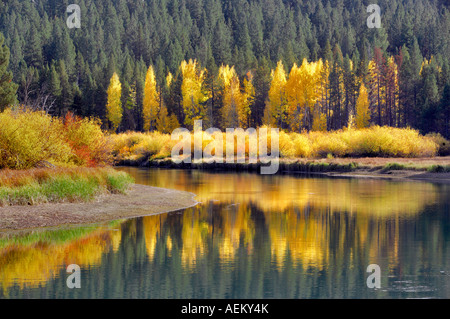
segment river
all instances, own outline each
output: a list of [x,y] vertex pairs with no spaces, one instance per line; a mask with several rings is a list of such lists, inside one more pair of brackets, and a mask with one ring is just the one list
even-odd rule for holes
[[[375,179],[326,178],[290,175],[262,176],[257,174],[126,168],[118,168],[131,174],[139,184],[189,191],[196,194],[200,204],[192,208],[177,212],[83,227],[33,231],[25,236],[0,238],[0,298],[147,298],[157,299],[262,298],[450,298],[450,185],[425,182],[399,182]],[[79,264],[81,289],[70,289],[66,286],[69,274],[66,269],[69,264]],[[367,267],[374,264],[379,266],[381,288],[369,288]]]

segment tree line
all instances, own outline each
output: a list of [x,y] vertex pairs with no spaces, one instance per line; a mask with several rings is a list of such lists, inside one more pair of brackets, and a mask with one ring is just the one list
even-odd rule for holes
[[[378,1],[382,11],[382,29],[370,29],[366,26],[368,1],[359,0],[318,1],[260,0],[165,0],[143,1],[116,0],[98,2],[83,0],[75,1],[81,8],[81,29],[70,29],[65,25],[69,1],[44,0],[38,1],[5,0],[0,5],[0,31],[6,36],[0,55],[7,56],[6,47],[11,51],[8,69],[0,66],[0,74],[11,74],[0,78],[0,88],[17,83],[16,102],[35,108],[42,108],[56,115],[63,115],[69,111],[82,116],[97,116],[114,128],[113,122],[108,120],[109,90],[114,73],[120,83],[122,113],[117,130],[141,130],[166,129],[177,124],[189,126],[193,119],[200,117],[208,124],[216,127],[274,125],[291,130],[334,130],[351,125],[362,126],[373,124],[418,128],[424,133],[432,131],[449,136],[449,104],[450,78],[448,55],[450,23],[448,5],[445,1],[406,0]],[[12,101],[3,97],[12,94],[0,92],[0,104]],[[4,59],[0,59],[0,65],[7,65]],[[153,73],[149,79],[149,65]]]

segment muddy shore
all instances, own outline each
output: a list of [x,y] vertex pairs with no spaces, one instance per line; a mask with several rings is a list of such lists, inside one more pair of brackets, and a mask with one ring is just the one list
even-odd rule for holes
[[0,232],[4,232],[40,228],[44,228],[68,225],[80,225],[104,222],[145,216],[180,210],[197,205],[195,194],[180,191],[140,185],[133,185],[127,195],[121,195],[117,194],[101,196],[91,202],[73,203],[46,204],[34,206],[20,206],[0,207]]

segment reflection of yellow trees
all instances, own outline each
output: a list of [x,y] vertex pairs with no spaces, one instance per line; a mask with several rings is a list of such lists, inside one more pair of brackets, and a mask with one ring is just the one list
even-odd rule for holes
[[283,214],[269,213],[265,214],[272,245],[271,249],[272,257],[278,268],[282,268],[285,262],[288,252],[294,263],[294,264],[301,263],[305,269],[311,266],[321,270],[327,261],[329,254],[328,239],[329,229],[323,219],[310,218],[300,217],[293,209]]
[[[311,206],[308,215],[293,209],[289,209],[282,213],[265,213],[266,223],[270,234],[272,259],[279,269],[283,268],[288,254],[292,260],[293,264],[301,264],[305,270],[310,267],[322,270],[329,264],[331,255],[338,258],[332,262],[339,262],[340,258],[347,255],[345,249],[349,249],[352,258],[358,253],[364,252],[370,260],[381,260],[387,257],[391,268],[398,264],[400,232],[399,228],[401,220],[398,216],[389,220],[379,217],[375,220],[369,215],[356,215],[352,218],[341,214],[336,215],[332,210],[322,209]],[[387,256],[379,256],[382,251]],[[330,247],[334,247],[332,253]]]
[[217,200],[221,202],[243,203],[252,202],[263,211],[283,211],[290,207],[295,206],[302,208],[312,205],[323,208],[354,213],[389,217],[394,214],[413,215],[422,210],[426,204],[434,202],[436,198],[436,186],[429,183],[401,182],[397,183],[388,181],[372,179],[308,179],[289,176],[278,176],[262,177],[256,174],[219,174],[203,172],[160,170],[157,174],[153,174],[148,178],[137,178],[137,182],[154,186],[190,191],[198,195],[197,200],[203,202],[211,200]]
[[193,214],[184,214],[182,224],[183,222],[182,235],[181,233],[182,241],[183,245],[181,255],[181,262],[184,267],[191,268],[195,266],[197,261],[202,257],[203,257],[206,250],[206,243],[207,237],[212,227],[206,222],[204,218],[195,213]]
[[28,287],[32,288],[44,285],[47,281],[57,277],[62,268],[70,264],[77,264],[82,268],[88,266],[96,266],[100,264],[103,253],[111,247],[116,250],[120,244],[121,236],[121,231],[110,231],[99,230],[81,239],[76,240],[61,244],[37,244],[29,246],[11,246],[3,249],[0,253],[0,283],[3,289],[6,293],[9,288],[16,284],[21,288]]
[[[228,262],[233,260],[237,249],[241,243],[251,252],[254,235],[254,225],[248,208],[249,202],[264,212],[270,236],[272,259],[277,266],[282,267],[288,255],[294,262],[303,266],[321,269],[328,264],[330,256],[330,245],[335,245],[335,255],[345,255],[344,246],[351,245],[350,257],[356,258],[357,253],[363,252],[371,260],[377,260],[381,251],[385,251],[392,266],[397,264],[399,251],[399,227],[401,220],[406,217],[410,218],[422,211],[425,206],[436,201],[438,192],[435,185],[427,183],[403,182],[399,183],[372,179],[308,179],[289,176],[276,176],[264,177],[254,174],[222,174],[203,172],[162,170],[136,182],[157,186],[190,191],[198,195],[197,200],[201,202],[216,200],[223,204],[236,202],[239,206],[231,206],[213,213],[221,220],[220,227],[215,228],[213,241],[218,247],[220,259]],[[186,213],[183,219],[183,262],[187,265],[193,265],[204,251],[211,228],[207,222],[206,209],[195,208],[196,215]],[[331,217],[338,219],[340,224],[336,226],[330,221]],[[348,217],[333,212],[346,212]],[[309,218],[302,214],[306,211],[310,212]],[[337,231],[337,235],[331,238],[331,234]]]
[[[209,240],[212,236],[212,242],[218,251],[220,259],[224,261],[233,261],[238,248],[242,245],[246,248],[248,253],[252,253],[255,228],[253,222],[250,216],[251,212],[247,205],[239,205],[237,206],[231,206],[214,213],[214,218],[221,221],[213,225],[208,219],[208,211],[202,207],[193,208],[185,212],[182,217],[182,222],[181,238],[182,246],[180,251],[181,255],[181,262],[183,267],[190,269],[194,268],[199,260],[203,258],[207,251]],[[169,231],[162,233],[161,226],[164,225],[167,219],[167,215],[160,216],[149,216],[144,218],[144,227],[146,246],[147,252],[150,260],[154,259],[155,251],[158,240],[165,241],[165,247],[170,257],[174,245],[172,237]],[[216,227],[215,233],[213,235],[213,227]]]
[[237,206],[237,210],[229,208],[229,209],[221,211],[222,226],[220,230],[220,236],[222,237],[219,244],[219,255],[222,260],[227,261],[232,261],[234,258],[237,250],[241,244],[241,238],[242,240],[242,244],[247,248],[247,252],[251,253],[253,249],[253,241],[255,229],[253,222],[250,217],[251,212],[247,205],[248,204],[241,204]]
[[154,255],[157,241],[160,236],[161,232],[161,226],[167,218],[167,215],[157,215],[153,216],[144,217],[143,222],[145,241],[147,253],[150,260],[153,260]]

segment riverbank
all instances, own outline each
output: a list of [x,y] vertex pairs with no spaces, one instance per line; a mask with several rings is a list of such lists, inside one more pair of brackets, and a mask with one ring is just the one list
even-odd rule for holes
[[79,203],[63,203],[43,204],[35,206],[16,206],[0,207],[0,231],[5,232],[29,229],[53,227],[67,225],[80,225],[104,222],[145,216],[180,210],[196,205],[195,195],[191,193],[140,185],[133,185],[126,195],[122,194],[116,194],[104,195],[97,197],[94,201]]
[[117,171],[110,167],[84,168],[86,167],[58,168],[38,168],[26,170],[0,170],[0,206],[24,206],[51,203],[76,202],[87,202],[92,200],[99,195],[112,194],[125,194],[130,185],[134,184],[134,180],[128,174]]
[[[281,159],[278,174],[318,174],[333,177],[376,178],[386,179],[423,180],[438,182],[450,183],[450,156],[443,157],[417,158],[386,158],[376,157],[354,158],[298,159]],[[200,163],[183,163],[177,164],[172,162],[170,158],[141,161],[124,160],[116,164],[119,166],[125,166],[149,168],[180,169],[190,169],[235,172],[259,172],[262,164],[236,164]]]

